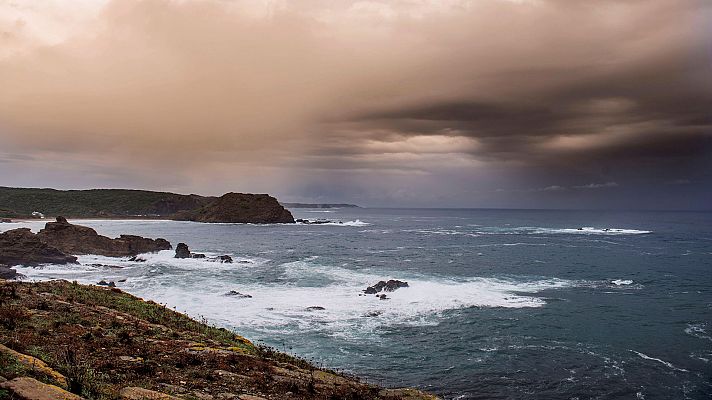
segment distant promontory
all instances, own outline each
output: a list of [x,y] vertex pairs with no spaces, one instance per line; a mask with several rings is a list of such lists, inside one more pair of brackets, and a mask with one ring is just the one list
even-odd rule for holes
[[160,218],[201,222],[266,223],[293,223],[294,219],[290,212],[273,197],[267,194],[228,193],[220,197],[211,197],[139,190],[116,189],[66,190],[42,188],[20,188],[0,187],[0,218],[31,218],[39,216],[66,216],[70,218]]

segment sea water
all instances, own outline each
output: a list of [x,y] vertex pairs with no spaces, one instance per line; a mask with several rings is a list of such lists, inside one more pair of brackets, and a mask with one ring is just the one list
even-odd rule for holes
[[[251,339],[386,386],[415,386],[451,399],[501,398],[522,399],[652,398],[709,399],[712,395],[712,214],[688,212],[635,212],[393,209],[292,210],[296,218],[333,220],[329,225],[281,224],[272,225],[210,224],[170,221],[76,221],[105,235],[134,234],[187,243],[194,252],[233,257],[232,265],[197,259],[174,259],[172,250],[144,256],[146,263],[98,256],[79,256],[80,265],[16,268],[30,280],[65,279],[88,283],[113,280],[125,291],[231,329]],[[386,301],[361,292],[368,286],[387,279],[407,280],[409,287],[387,293]],[[0,225],[5,230],[23,225],[39,231],[44,221]],[[232,290],[253,296],[245,299],[225,294]]]

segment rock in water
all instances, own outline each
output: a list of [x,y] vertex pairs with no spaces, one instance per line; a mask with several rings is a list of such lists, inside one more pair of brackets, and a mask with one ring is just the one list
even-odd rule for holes
[[409,287],[408,283],[403,281],[397,280],[390,280],[386,281],[380,281],[376,284],[372,286],[367,287],[364,291],[365,294],[374,294],[378,293],[382,291],[392,292],[400,288]]
[[153,239],[132,235],[122,235],[118,238],[113,239],[100,235],[92,228],[71,224],[63,217],[57,217],[56,222],[49,222],[36,236],[43,242],[60,250],[65,253],[78,255],[91,254],[115,257],[134,256],[138,254],[170,249],[172,247],[169,242],[164,239]]
[[291,213],[282,206],[275,198],[265,194],[227,193],[207,205],[194,210],[177,213],[173,216],[174,220],[202,222],[245,223],[295,223],[294,219]]
[[60,264],[77,263],[77,258],[66,253],[56,247],[49,244],[43,241],[36,235],[31,232],[29,228],[20,228],[0,233],[0,263],[8,266],[19,265],[24,265],[33,266],[41,264]]
[[24,276],[20,274],[19,274],[13,269],[5,265],[0,265],[0,279],[12,280],[13,279],[21,278]]
[[176,247],[176,251],[175,258],[190,258],[191,254],[188,246],[184,243],[178,243]]

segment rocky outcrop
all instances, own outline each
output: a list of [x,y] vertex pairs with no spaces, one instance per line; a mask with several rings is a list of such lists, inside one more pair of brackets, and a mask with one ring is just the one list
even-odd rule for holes
[[29,228],[20,228],[0,233],[0,263],[7,266],[22,265],[33,266],[43,264],[60,264],[77,263],[77,258],[66,253],[42,240],[36,235],[31,232]]
[[138,254],[170,249],[172,248],[169,242],[162,238],[156,239],[145,238],[133,235],[122,235],[118,238],[113,239],[100,235],[93,228],[71,224],[63,217],[57,217],[55,222],[49,222],[36,236],[44,243],[62,251],[67,254],[79,255],[92,254],[113,257],[119,257],[134,256]]
[[83,398],[56,386],[46,384],[29,377],[19,377],[0,384],[0,388],[11,392],[10,399],[27,400],[82,400]]
[[174,215],[172,219],[176,220],[219,223],[295,223],[294,219],[291,213],[282,206],[275,198],[265,194],[227,193],[207,205],[191,211],[181,212]]
[[35,357],[26,354],[20,353],[5,346],[0,343],[0,355],[13,360],[21,365],[25,368],[32,370],[34,374],[52,383],[65,389],[68,388],[68,382],[65,376],[51,368],[43,361]]
[[183,243],[178,243],[176,247],[176,252],[174,258],[191,258],[191,253],[187,244]]
[[5,265],[0,265],[0,279],[4,279],[9,280],[15,279],[23,277],[23,276],[13,269]]
[[192,253],[186,243],[179,243],[176,247],[176,252],[174,258],[187,259],[185,258],[205,259],[208,261],[212,261],[224,263],[231,263],[233,262],[232,258],[228,255],[224,255],[213,257],[208,258],[205,254],[199,253]]
[[[390,280],[386,281],[380,281],[376,284],[372,286],[367,287],[364,291],[365,294],[375,294],[381,292],[381,291],[392,292],[400,288],[409,287],[408,283],[403,281],[397,280]],[[385,299],[385,295],[383,295],[382,299]]]

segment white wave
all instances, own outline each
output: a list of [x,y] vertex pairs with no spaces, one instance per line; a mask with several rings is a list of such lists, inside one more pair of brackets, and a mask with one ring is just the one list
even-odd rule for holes
[[628,280],[618,279],[614,279],[616,280],[612,280],[611,283],[617,286],[625,285],[629,285],[633,284],[633,280]]
[[705,340],[712,341],[712,337],[707,333],[706,329],[706,324],[702,323],[697,323],[693,324],[689,324],[684,330],[685,333],[694,337]]
[[[357,220],[342,222],[344,221],[333,221],[315,224],[312,225],[325,226],[343,226],[360,227],[372,225],[370,223],[362,221],[358,219]],[[311,225],[309,224],[298,223],[296,224],[305,225]]]
[[303,212],[314,213],[332,213],[335,211],[331,210],[307,210]]
[[498,227],[488,227],[486,228],[481,228],[477,233],[490,235],[495,234],[500,235],[505,234],[564,234],[587,235],[608,235],[612,236],[621,235],[628,235],[649,234],[653,231],[644,230],[617,228],[600,228],[590,227],[568,228],[527,227],[504,228]]
[[629,350],[632,352],[636,354],[640,357],[644,359],[658,362],[666,366],[671,369],[682,372],[687,372],[689,371],[685,369],[679,368],[668,362],[657,358],[651,357],[640,352],[633,350]]
[[[119,288],[135,295],[173,306],[194,316],[202,315],[216,323],[248,333],[262,332],[278,334],[308,330],[348,338],[359,338],[366,334],[377,334],[384,325],[436,325],[444,312],[470,307],[519,308],[545,306],[546,300],[534,294],[545,290],[572,286],[573,282],[557,279],[485,278],[451,279],[432,276],[369,270],[353,270],[336,266],[319,264],[319,258],[314,258],[271,266],[265,261],[256,265],[223,264],[197,259],[174,259],[169,251],[154,254],[142,255],[148,261],[141,263],[95,256],[82,256],[79,261],[86,265],[18,269],[29,278],[42,280],[59,278],[94,284],[102,279],[115,281]],[[399,279],[409,282],[409,287],[386,293],[389,300],[381,300],[373,295],[364,295],[361,291],[378,280]],[[253,296],[248,299],[238,299],[223,295],[232,289]],[[313,306],[325,307],[323,311],[316,312],[306,309]],[[90,265],[104,263],[122,267],[115,268]]]

